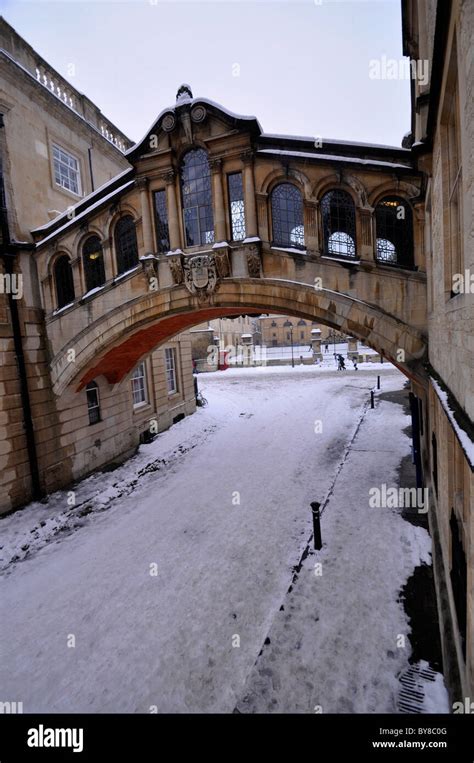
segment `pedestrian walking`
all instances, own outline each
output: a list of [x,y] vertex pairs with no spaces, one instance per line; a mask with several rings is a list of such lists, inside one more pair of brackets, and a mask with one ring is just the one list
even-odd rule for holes
[[354,366],[354,370],[358,371],[358,366],[355,358],[352,358],[352,361]]
[[338,361],[338,370],[346,370],[345,367],[345,363],[343,358],[342,355],[339,354],[337,357]]
[[327,353],[329,349],[329,345],[327,344],[325,344],[325,353]]

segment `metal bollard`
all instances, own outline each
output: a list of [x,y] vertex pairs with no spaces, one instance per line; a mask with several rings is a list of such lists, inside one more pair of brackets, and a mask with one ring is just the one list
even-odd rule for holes
[[313,526],[314,548],[316,550],[320,550],[322,547],[321,531],[320,520],[320,503],[316,502],[312,502],[311,507],[313,519]]
[[378,375],[377,378],[377,389],[380,389],[380,375]]
[[374,409],[374,392],[375,391],[371,390],[371,409]]

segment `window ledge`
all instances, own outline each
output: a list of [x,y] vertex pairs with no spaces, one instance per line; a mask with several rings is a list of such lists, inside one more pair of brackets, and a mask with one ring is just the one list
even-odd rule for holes
[[52,311],[52,316],[55,317],[60,314],[61,314],[66,311],[75,306],[75,301],[74,301],[65,305],[60,308],[57,308]]
[[307,250],[306,249],[302,249],[295,247],[288,247],[276,245],[272,245],[270,250],[282,251],[295,254],[303,254],[303,255],[307,254]]
[[328,260],[355,265],[359,265],[361,261],[359,258],[355,258],[326,254],[322,254],[321,257]]
[[149,401],[146,400],[139,403],[133,404],[133,412],[140,412],[145,409],[151,407],[151,405]]
[[90,299],[92,299],[95,295],[104,290],[107,285],[105,283],[100,286],[94,288],[85,293],[80,299],[80,303],[86,302]]
[[122,280],[136,272],[137,272],[140,266],[138,263],[137,265],[118,275],[114,277],[113,282],[114,283],[116,283]]

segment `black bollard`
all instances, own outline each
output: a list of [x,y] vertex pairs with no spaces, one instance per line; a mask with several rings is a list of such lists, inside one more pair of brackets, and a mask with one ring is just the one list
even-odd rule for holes
[[374,409],[374,392],[375,391],[371,390],[371,409]]
[[312,502],[311,507],[313,518],[313,526],[314,548],[316,550],[320,550],[322,547],[321,531],[320,520],[320,503],[316,502]]
[[377,378],[377,389],[380,389],[380,375],[378,375]]

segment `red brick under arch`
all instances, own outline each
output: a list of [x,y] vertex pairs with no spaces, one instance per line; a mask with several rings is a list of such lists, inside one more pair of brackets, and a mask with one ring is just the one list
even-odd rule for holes
[[[262,314],[262,310],[244,310],[240,307],[211,307],[195,311],[177,314],[170,316],[139,330],[103,355],[97,364],[89,368],[82,377],[77,388],[78,392],[97,376],[104,375],[110,384],[117,384],[132,370],[141,358],[174,336],[194,326],[217,318],[237,316],[245,314],[258,316]],[[385,353],[385,358],[394,365],[406,376],[413,381],[417,381],[417,377],[411,373],[408,368],[395,362],[394,358]],[[324,320],[318,319],[318,321],[334,328],[338,328],[337,324]],[[279,313],[293,316],[297,313],[278,309]]]
[[77,392],[99,375],[104,375],[110,384],[119,383],[144,355],[150,352],[159,344],[195,325],[220,317],[237,316],[243,313],[258,316],[262,311],[246,311],[241,308],[209,308],[182,314],[173,315],[136,332],[102,356],[97,364],[89,369],[81,378]]

